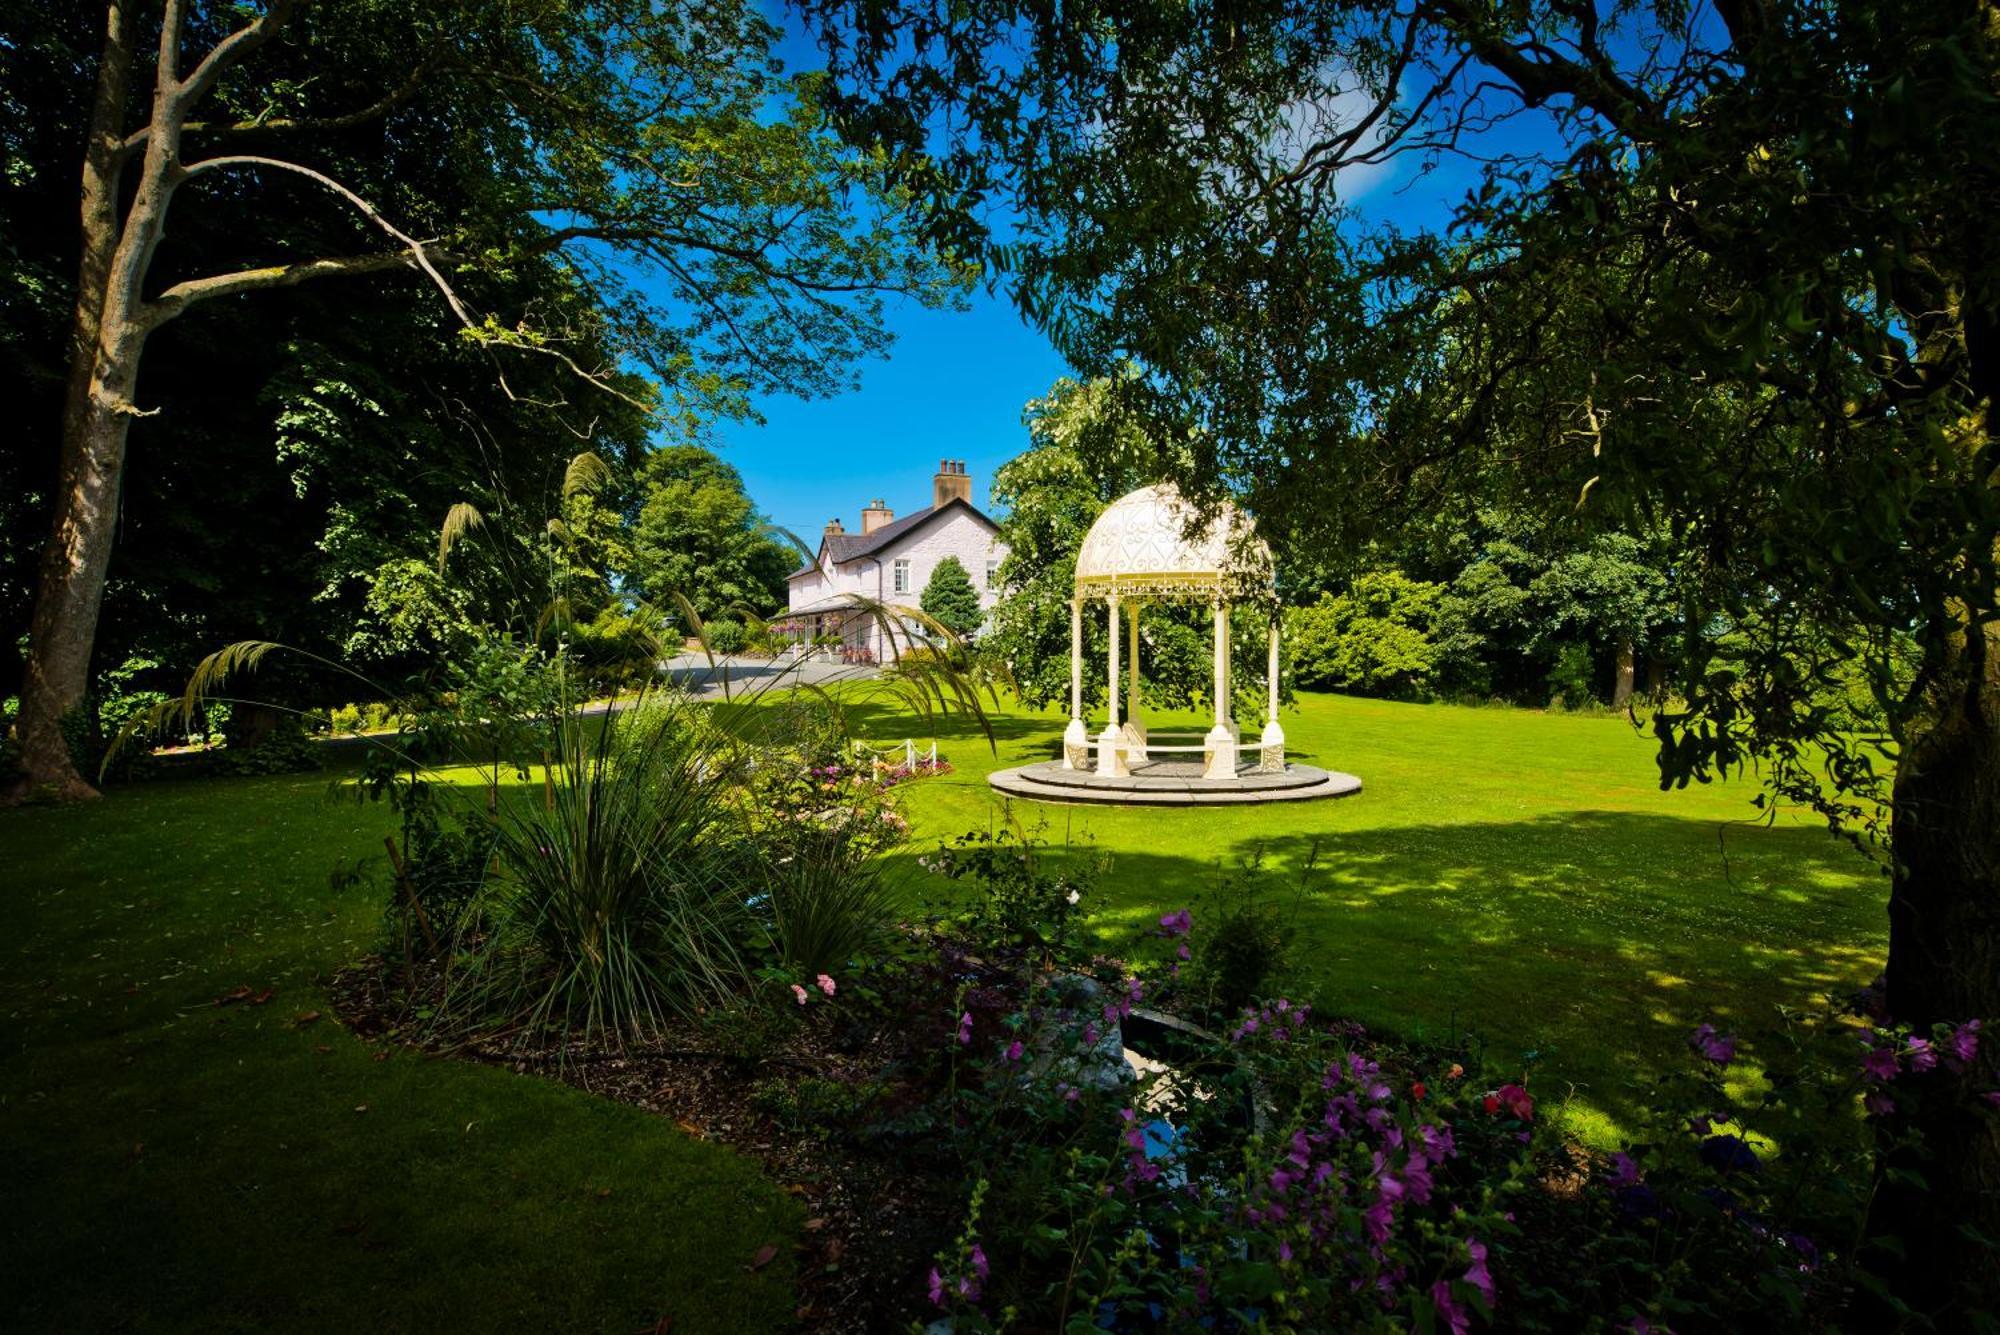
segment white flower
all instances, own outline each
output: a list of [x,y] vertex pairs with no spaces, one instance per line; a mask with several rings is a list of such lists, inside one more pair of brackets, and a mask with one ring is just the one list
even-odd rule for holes
[[1080,899],[1080,893],[1077,889],[1072,889],[1067,897],[1067,901],[1070,905],[1074,905],[1078,903]]

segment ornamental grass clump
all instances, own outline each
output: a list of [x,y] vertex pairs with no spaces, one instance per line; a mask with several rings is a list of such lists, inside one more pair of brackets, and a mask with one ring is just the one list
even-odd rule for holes
[[756,923],[743,889],[749,858],[731,798],[733,775],[688,704],[656,702],[604,726],[574,715],[557,716],[543,799],[505,805],[494,823],[498,875],[488,879],[487,935],[468,943],[464,967],[446,1007],[478,1027],[502,1026],[528,1037],[559,1039],[563,1046],[652,1038],[667,1019],[725,1002],[744,988],[754,971],[749,949]]

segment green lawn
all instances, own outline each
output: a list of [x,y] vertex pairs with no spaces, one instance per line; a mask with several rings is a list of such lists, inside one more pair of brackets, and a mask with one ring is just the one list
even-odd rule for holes
[[[1532,1085],[1546,1101],[1574,1096],[1570,1112],[1577,1132],[1600,1142],[1631,1122],[1657,1073],[1683,1057],[1685,1032],[1705,1018],[1750,1034],[1774,1021],[1780,1006],[1808,1006],[1872,980],[1886,955],[1885,882],[1870,863],[1803,813],[1757,824],[1754,779],[1661,793],[1650,738],[1623,719],[1303,695],[1282,717],[1294,758],[1362,776],[1362,794],[1331,802],[1172,810],[1015,803],[1015,815],[1059,842],[1090,845],[1114,856],[1107,902],[1093,918],[1110,946],[1128,944],[1162,912],[1186,904],[1221,868],[1261,854],[1283,887],[1315,842],[1322,867],[1299,917],[1300,989],[1332,1011],[1393,1032],[1473,1030],[1501,1060],[1540,1051]],[[998,757],[966,726],[947,727],[940,746],[958,772],[911,786],[904,803],[919,837],[901,858],[913,882],[925,881],[914,860],[942,837],[1004,819],[983,775],[996,768],[1050,757],[1063,717],[1017,710],[997,716]],[[864,706],[859,725],[878,738],[897,736],[895,720]],[[1156,726],[1202,727],[1202,719],[1149,717]]]
[[[139,785],[84,808],[0,812],[0,872],[13,914],[0,954],[0,1176],[6,1190],[4,1324],[8,1329],[640,1329],[671,1315],[676,1332],[782,1326],[791,1308],[795,1204],[746,1161],[651,1117],[536,1078],[376,1050],[303,1013],[328,1009],[323,978],[375,939],[378,893],[329,889],[328,868],[378,850],[386,813],[326,802],[325,776]],[[1533,1085],[1546,1103],[1574,1085],[1576,1129],[1600,1140],[1628,1121],[1652,1076],[1679,1058],[1685,1029],[1705,1017],[1752,1034],[1785,1005],[1804,1005],[1872,978],[1884,953],[1883,883],[1858,856],[1803,818],[1751,824],[1750,783],[1662,795],[1653,780],[1650,744],[1621,720],[1307,697],[1284,720],[1298,758],[1362,775],[1366,791],[1341,802],[1184,811],[1017,807],[1055,839],[1115,857],[1095,921],[1109,945],[1128,945],[1159,913],[1188,903],[1219,867],[1262,852],[1280,881],[1316,842],[1324,869],[1301,913],[1301,985],[1325,1007],[1392,1031],[1474,1029],[1499,1057],[1541,1049]],[[957,773],[904,790],[918,838],[893,857],[916,893],[926,888],[915,859],[942,838],[1004,819],[983,774],[1049,752],[1062,720],[1017,710],[998,716],[999,756],[959,720],[941,734]],[[879,694],[855,705],[858,726],[879,741],[930,732],[891,714]],[[240,985],[275,993],[263,1006],[211,1004]],[[753,1273],[749,1259],[771,1241],[780,1259]]]
[[[273,1331],[602,1330],[626,1334],[672,1316],[674,1331],[751,1331],[783,1326],[793,1306],[790,1248],[799,1210],[748,1161],[649,1115],[550,1082],[464,1064],[376,1052],[325,1019],[299,1026],[298,1016],[328,1008],[323,976],[374,941],[381,905],[374,890],[330,891],[331,865],[377,851],[388,820],[380,809],[327,804],[324,775],[270,779],[166,782],[122,790],[87,808],[0,812],[0,871],[10,914],[0,986],[1,1327],[11,1330]],[[216,998],[240,986],[275,992],[265,1005],[213,1006]],[[774,1241],[779,1258],[753,1275],[751,1257]]]

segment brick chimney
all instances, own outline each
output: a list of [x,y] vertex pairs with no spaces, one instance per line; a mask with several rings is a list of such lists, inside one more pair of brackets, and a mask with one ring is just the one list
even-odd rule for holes
[[894,517],[893,511],[887,507],[882,499],[878,498],[869,505],[864,507],[861,512],[862,533],[866,535],[891,522]]
[[841,535],[845,532],[842,521],[838,517],[828,520],[824,530],[824,536]]
[[934,477],[934,507],[942,507],[954,499],[971,503],[971,482],[963,461],[946,459],[940,461],[939,470]]

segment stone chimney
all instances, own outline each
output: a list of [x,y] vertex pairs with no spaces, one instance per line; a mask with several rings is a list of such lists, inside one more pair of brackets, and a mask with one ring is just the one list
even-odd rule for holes
[[861,510],[862,533],[866,536],[894,520],[893,511],[887,507],[882,499],[878,498]]
[[946,459],[940,462],[939,470],[934,477],[934,507],[940,508],[955,499],[971,503],[971,482],[963,461]]
[[843,535],[845,531],[841,520],[837,517],[829,520],[824,529],[824,536]]

